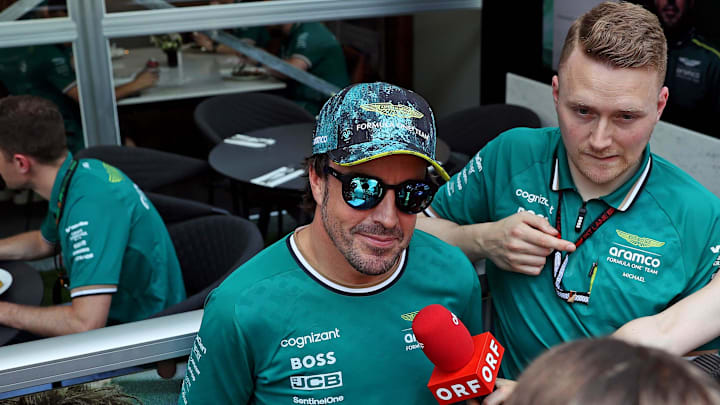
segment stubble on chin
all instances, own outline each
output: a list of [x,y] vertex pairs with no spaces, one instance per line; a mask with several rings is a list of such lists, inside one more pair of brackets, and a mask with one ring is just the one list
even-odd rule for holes
[[[385,274],[396,265],[403,251],[409,243],[403,242],[398,248],[383,248],[363,246],[356,246],[360,243],[351,236],[360,232],[378,235],[387,235],[395,237],[404,242],[404,236],[401,228],[386,229],[379,224],[359,224],[352,227],[346,236],[341,226],[335,219],[331,217],[327,209],[328,203],[328,189],[326,183],[321,209],[321,219],[326,232],[333,244],[353,268],[364,275],[375,276]],[[392,254],[393,249],[398,251]]]

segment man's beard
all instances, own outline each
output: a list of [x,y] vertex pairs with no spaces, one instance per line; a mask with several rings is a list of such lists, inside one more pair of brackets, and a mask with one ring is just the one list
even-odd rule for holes
[[345,258],[350,265],[359,272],[366,275],[375,276],[384,274],[393,268],[396,264],[403,250],[407,247],[407,243],[401,246],[396,253],[387,259],[383,259],[383,254],[388,254],[388,249],[376,248],[371,248],[373,255],[364,255],[353,247],[353,239],[350,235],[360,232],[367,234],[397,237],[401,242],[404,238],[402,230],[398,227],[392,229],[388,229],[379,224],[365,224],[361,223],[352,227],[347,235],[343,231],[341,225],[336,222],[334,218],[331,218],[327,210],[327,205],[329,197],[329,191],[326,181],[323,200],[321,206],[321,218],[326,232],[337,249]]

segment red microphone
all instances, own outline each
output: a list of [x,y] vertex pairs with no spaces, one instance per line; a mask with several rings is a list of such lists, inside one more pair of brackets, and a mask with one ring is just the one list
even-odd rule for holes
[[427,386],[440,404],[448,404],[481,396],[487,395],[493,391],[504,349],[488,331],[473,337],[457,316],[441,305],[433,304],[422,309],[415,317],[412,324],[413,331],[425,354],[435,366]]

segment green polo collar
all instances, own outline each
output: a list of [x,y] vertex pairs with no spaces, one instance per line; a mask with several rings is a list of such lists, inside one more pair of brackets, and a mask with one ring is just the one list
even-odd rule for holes
[[[598,198],[619,211],[625,211],[630,208],[644,186],[649,176],[652,165],[652,159],[648,144],[643,153],[643,163],[634,175],[620,187],[608,195]],[[577,191],[570,172],[566,150],[561,136],[555,154],[553,170],[551,177],[551,188],[553,191],[566,190],[572,190]]]
[[73,159],[72,153],[68,151],[68,155],[60,167],[56,175],[53,185],[49,202],[49,207],[51,212],[55,212],[57,210],[59,193],[61,188],[63,178],[68,170],[71,163]]

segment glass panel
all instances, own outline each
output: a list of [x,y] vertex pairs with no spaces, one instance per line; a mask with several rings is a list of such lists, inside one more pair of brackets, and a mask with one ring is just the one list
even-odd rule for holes
[[57,105],[64,118],[65,128],[68,138],[68,146],[73,152],[83,148],[82,130],[74,63],[71,43],[61,43],[59,44],[36,45],[8,48],[0,48],[0,91],[4,94],[16,95],[29,94],[49,99]]
[[[220,42],[222,36],[229,34],[274,56],[273,60],[289,61],[338,90],[352,82],[384,80],[412,87],[411,51],[407,46],[387,47],[388,38],[404,38],[412,34],[411,17],[394,17],[280,25],[265,27],[239,27],[201,32],[170,33],[124,38],[111,39],[115,85],[126,82],[148,66],[158,72],[158,79],[154,86],[117,102],[121,134],[131,136],[138,146],[153,147],[207,159],[210,146],[196,130],[193,115],[195,107],[206,98],[219,95],[249,92],[269,92],[283,96],[295,102],[300,110],[309,116],[316,115],[330,93],[324,93],[275,71],[283,67],[262,64],[227,45]],[[168,131],[176,135],[171,138],[167,136]]]
[[[146,10],[149,8],[134,0],[105,0],[106,10],[109,13],[133,11]],[[229,4],[243,2],[240,0],[237,1],[231,0],[165,0],[165,2],[175,7],[196,6],[203,6],[221,4]]]
[[67,6],[65,0],[5,0],[0,2],[0,21],[24,20],[46,18],[68,18]]

